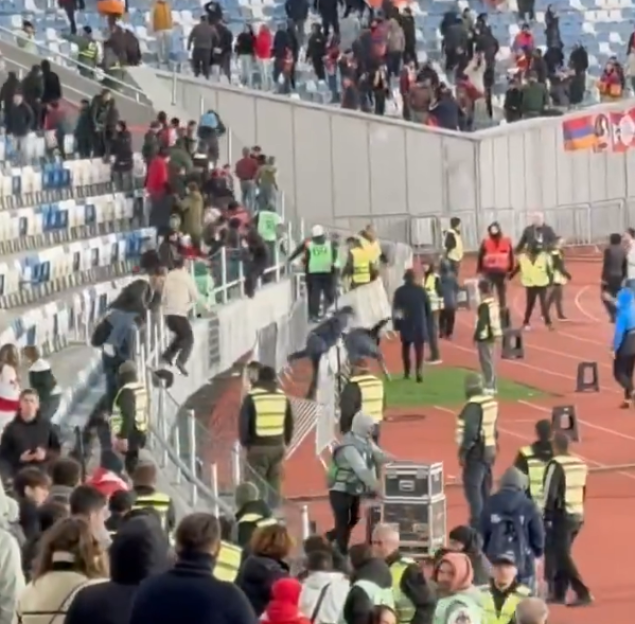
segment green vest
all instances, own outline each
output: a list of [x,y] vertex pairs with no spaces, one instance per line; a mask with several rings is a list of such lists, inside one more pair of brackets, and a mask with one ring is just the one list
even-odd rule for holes
[[354,496],[358,496],[362,494],[366,491],[366,487],[351,467],[341,451],[345,447],[354,447],[364,460],[370,470],[373,466],[373,460],[370,444],[365,444],[362,440],[351,434],[346,434],[342,440],[342,443],[335,448],[332,453],[331,462],[327,474],[327,487],[331,490],[349,493]]
[[[362,588],[374,606],[387,606],[393,609],[395,608],[393,593],[391,588],[382,588],[374,582],[366,580],[358,580],[352,585],[351,589],[357,587]],[[340,617],[339,624],[346,624],[343,613]]]
[[404,573],[410,565],[415,564],[415,560],[404,557],[402,557],[390,565],[390,569],[392,580],[392,588],[398,622],[400,624],[410,624],[415,615],[416,610],[414,604],[401,589],[401,584]]
[[277,239],[277,229],[279,222],[279,216],[275,212],[267,210],[262,210],[258,212],[258,232],[265,242],[275,242]]
[[459,592],[451,596],[439,599],[436,606],[433,620],[433,624],[448,624],[452,615],[458,615],[458,611],[467,611],[469,618],[471,624],[481,624],[483,620],[483,612],[482,608],[481,597],[478,590],[470,592]]
[[330,273],[333,268],[333,249],[330,241],[325,241],[324,243],[320,244],[310,241],[307,248],[309,256],[308,265],[307,269],[309,274],[324,273]]

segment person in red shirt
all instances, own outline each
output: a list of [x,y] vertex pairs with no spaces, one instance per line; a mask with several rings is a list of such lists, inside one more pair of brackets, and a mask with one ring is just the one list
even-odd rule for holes
[[261,86],[262,90],[269,91],[272,85],[272,69],[271,65],[273,37],[267,25],[263,24],[260,28],[255,40],[255,45],[254,50],[258,69],[260,76]]
[[524,23],[521,28],[520,32],[515,37],[512,47],[513,51],[517,57],[523,53],[526,49],[533,50],[535,47],[535,41],[528,24]]
[[238,160],[235,166],[235,174],[240,183],[241,201],[248,209],[253,210],[254,208],[256,186],[255,179],[259,166],[257,161],[252,156],[249,148],[242,148],[242,158]]
[[129,491],[129,485],[116,473],[123,468],[122,463],[112,450],[103,450],[100,465],[87,480],[86,484],[92,486],[100,492],[108,499],[117,491]]
[[504,236],[498,222],[493,222],[488,229],[488,235],[481,244],[477,260],[477,272],[490,281],[496,291],[500,309],[504,310],[506,306],[506,278],[514,267],[513,246],[509,237]]
[[166,184],[168,183],[168,154],[166,148],[161,148],[158,154],[150,162],[148,167],[146,179],[145,188],[151,199],[158,197],[162,197],[165,193]]
[[271,599],[260,621],[272,624],[310,624],[311,620],[300,612],[299,605],[300,596],[302,589],[302,585],[296,578],[282,578],[273,583],[271,590]]

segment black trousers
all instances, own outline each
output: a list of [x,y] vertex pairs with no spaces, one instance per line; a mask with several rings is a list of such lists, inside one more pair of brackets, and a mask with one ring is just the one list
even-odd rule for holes
[[211,50],[195,47],[192,52],[192,58],[191,60],[193,73],[197,77],[202,74],[206,78],[210,78],[211,54]]
[[563,284],[553,284],[549,291],[547,302],[547,306],[550,312],[554,305],[555,305],[557,317],[560,319],[564,319],[565,317],[563,307]]
[[308,314],[310,319],[314,319],[318,317],[320,313],[320,307],[323,296],[326,309],[333,303],[334,297],[334,279],[331,273],[327,274],[307,274],[306,279],[308,302]]
[[528,325],[537,300],[539,301],[542,316],[546,325],[550,326],[551,322],[547,305],[547,287],[526,287],[526,307],[523,321],[523,325]]
[[[615,298],[622,286],[622,282],[621,278],[610,278],[607,282],[602,284],[601,292],[609,294],[611,297]],[[603,304],[609,316],[611,323],[615,322],[616,311],[615,304],[612,302],[606,301],[602,299]]]
[[192,352],[194,339],[191,325],[189,319],[183,316],[168,315],[165,320],[168,328],[175,335],[163,354],[163,359],[171,363],[176,356],[178,363],[184,366],[187,362]]
[[424,341],[414,341],[414,342],[402,340],[402,344],[401,351],[403,368],[405,377],[409,377],[411,372],[411,349],[414,349],[415,357],[415,370],[417,377],[421,377],[423,364],[424,352]]
[[632,397],[634,389],[633,380],[633,376],[635,369],[635,354],[622,354],[618,351],[614,359],[613,366],[613,374],[614,378],[624,391],[624,396],[625,400],[630,400]]
[[450,338],[453,334],[455,323],[456,314],[456,310],[451,308],[446,307],[440,311],[439,318],[439,336],[442,338]]
[[563,517],[552,520],[551,526],[547,529],[545,549],[545,564],[552,599],[563,601],[570,586],[579,598],[585,598],[589,596],[589,590],[583,581],[572,556],[572,546],[582,527],[582,523],[569,517]]
[[503,273],[488,273],[487,278],[496,294],[499,306],[501,310],[507,307],[506,294],[507,296],[507,288],[506,275]]
[[340,553],[346,554],[352,531],[360,519],[360,506],[361,498],[344,492],[333,491],[329,491],[329,500],[334,519],[334,527],[331,531],[327,532],[328,539],[335,542]]
[[139,462],[140,450],[145,447],[146,441],[146,435],[138,431],[133,434],[133,444],[125,454],[124,457],[124,468],[129,477],[131,478]]

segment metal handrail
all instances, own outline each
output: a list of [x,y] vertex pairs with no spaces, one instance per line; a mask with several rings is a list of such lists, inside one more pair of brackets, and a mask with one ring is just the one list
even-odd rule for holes
[[[73,66],[79,69],[83,69],[88,72],[94,72],[100,69],[99,67],[92,67],[83,63],[72,57],[51,49],[44,44],[24,36],[19,32],[14,31],[3,26],[0,26],[0,40],[4,40],[7,43],[15,43],[17,48],[22,52],[29,53],[29,51],[23,48],[18,44],[18,40],[26,40],[47,58],[52,58],[53,62],[56,56]],[[145,93],[137,87],[114,77],[107,75],[109,81],[122,87],[132,92],[134,101],[141,104],[146,104],[148,99]],[[2,38],[2,34],[11,35],[12,41],[8,42]],[[21,66],[19,62],[8,59],[11,63]],[[98,82],[86,76],[81,76],[87,80],[92,80]],[[61,63],[57,63],[63,67],[65,66]],[[121,95],[126,95],[126,93],[121,93]]]

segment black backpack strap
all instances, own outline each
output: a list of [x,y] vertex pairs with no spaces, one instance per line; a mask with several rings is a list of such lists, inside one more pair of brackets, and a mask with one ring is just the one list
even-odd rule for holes
[[310,619],[311,624],[314,624],[316,620],[323,602],[326,594],[331,584],[332,583],[327,583],[321,590],[311,616]]

